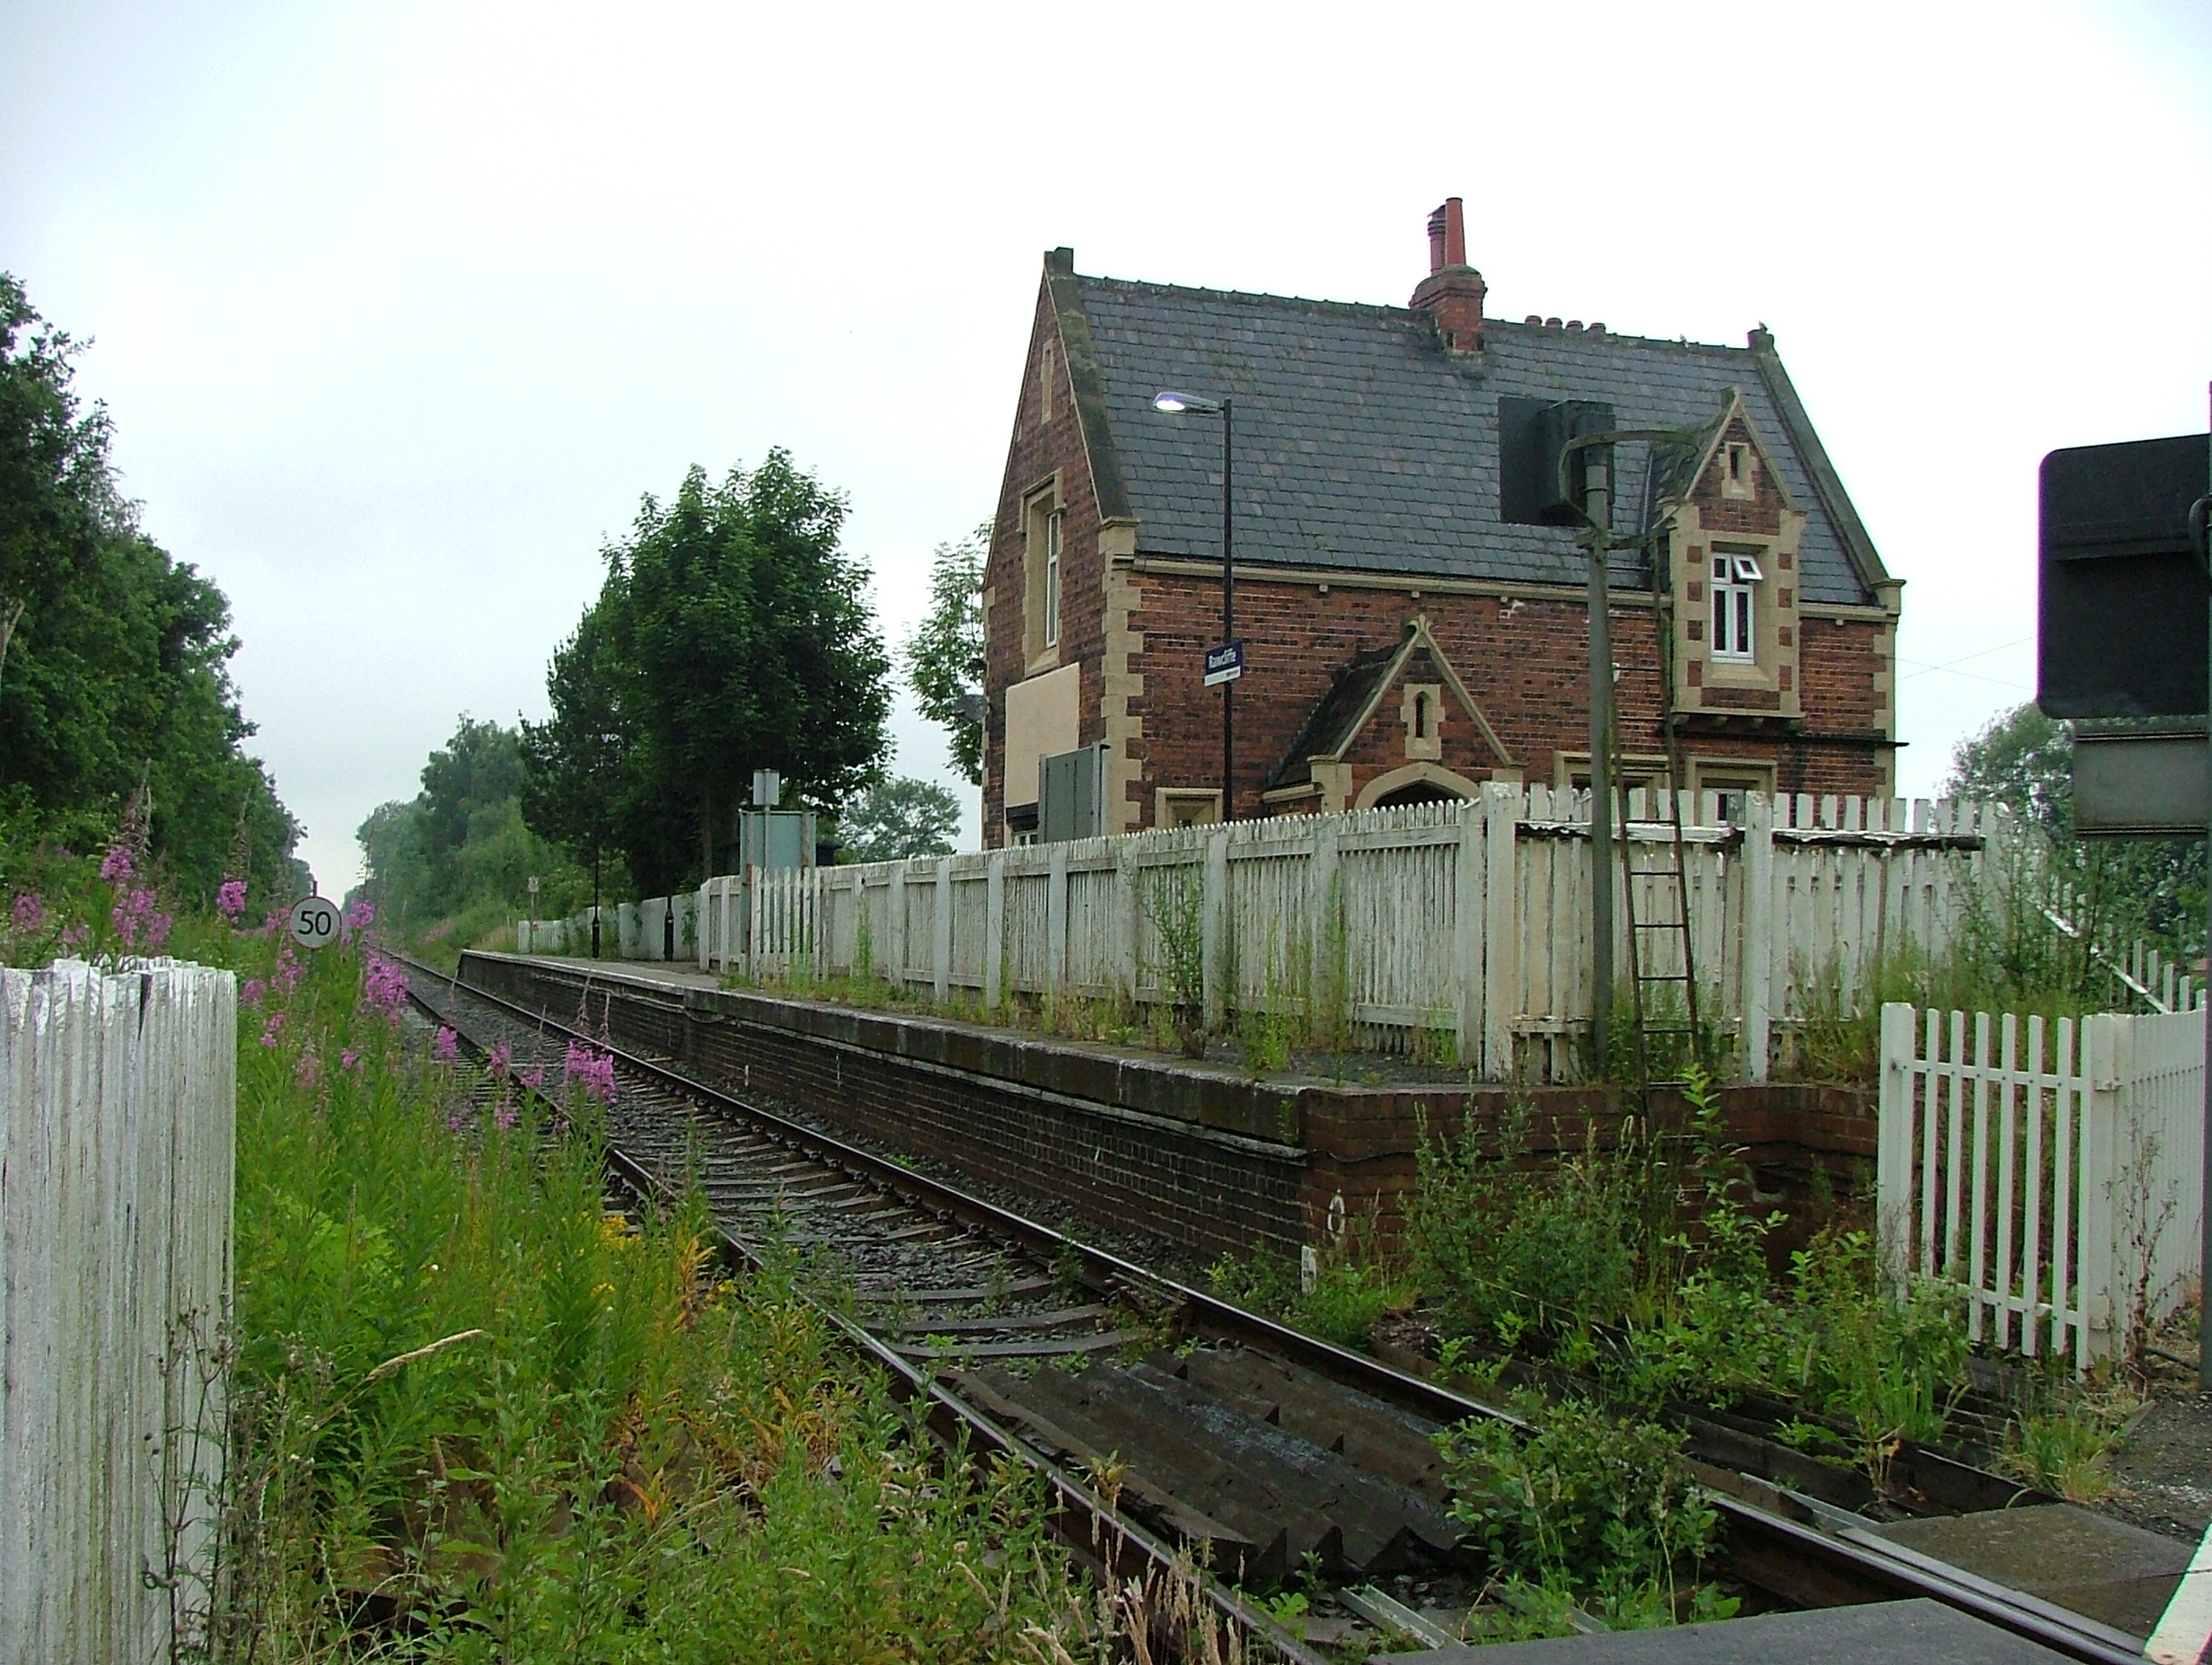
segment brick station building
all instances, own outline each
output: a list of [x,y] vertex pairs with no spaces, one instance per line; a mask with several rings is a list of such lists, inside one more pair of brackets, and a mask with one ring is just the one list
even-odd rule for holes
[[1521,523],[1502,436],[1559,400],[1601,401],[1619,428],[1672,428],[1696,437],[1674,447],[1618,447],[1614,524],[1626,538],[1656,531],[1656,548],[1613,550],[1610,616],[1624,752],[1632,784],[1661,781],[1671,725],[1686,788],[1888,795],[1896,749],[1893,648],[1902,585],[1887,575],[1762,327],[1741,349],[1634,337],[1556,319],[1486,319],[1483,277],[1466,262],[1458,198],[1431,217],[1431,270],[1405,307],[1316,301],[1083,276],[1067,248],[1048,252],[985,578],[986,842],[1011,842],[1036,828],[1042,758],[1103,746],[1102,832],[1215,820],[1220,815],[1221,696],[1202,685],[1202,653],[1220,637],[1221,430],[1218,416],[1155,410],[1161,390],[1233,400],[1237,635],[1249,645],[1236,699],[1237,818],[1468,797],[1486,780],[1571,785],[1589,780],[1586,558],[1568,526]]

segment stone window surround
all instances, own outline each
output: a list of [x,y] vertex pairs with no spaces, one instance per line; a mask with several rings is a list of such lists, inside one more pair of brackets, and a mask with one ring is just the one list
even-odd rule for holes
[[1402,685],[1400,717],[1404,728],[1404,754],[1407,758],[1440,761],[1443,756],[1442,729],[1444,719],[1443,689],[1443,684],[1408,683]]
[[[1022,495],[1024,660],[1024,678],[1057,666],[1060,660],[1057,617],[1048,617],[1048,607],[1061,599],[1051,593],[1054,580],[1064,592],[1066,557],[1064,501],[1057,470]],[[1047,569],[1047,523],[1053,515],[1060,515],[1061,556],[1049,579]]]
[[1153,826],[1162,829],[1182,825],[1213,824],[1221,821],[1221,793],[1218,788],[1164,787],[1156,788]]

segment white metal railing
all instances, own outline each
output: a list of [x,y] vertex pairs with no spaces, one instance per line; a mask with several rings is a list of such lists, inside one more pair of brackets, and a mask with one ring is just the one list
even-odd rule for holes
[[[1014,993],[1155,1001],[1197,995],[1210,1012],[1291,1007],[1347,1026],[1356,1045],[1405,1048],[1426,1030],[1486,1076],[1571,1079],[1591,1005],[1589,794],[1493,784],[1470,802],[1180,829],[939,858],[715,878],[698,892],[698,963],[704,968],[870,975],[994,1006]],[[1694,957],[1708,1015],[1740,1036],[1747,1074],[1764,1079],[1775,1033],[1804,1015],[1814,982],[1833,978],[1849,1003],[1881,955],[1909,945],[1940,952],[1964,915],[1968,889],[1992,840],[2008,836],[2008,818],[1987,804],[1735,796],[1731,822],[1718,794],[1682,794]],[[1671,832],[1649,793],[1636,793],[1628,832],[1641,868],[1671,865]],[[1638,918],[1674,917],[1672,881],[1638,885]],[[1655,932],[1656,971],[1680,970],[1680,937]],[[1203,989],[1172,989],[1172,967],[1190,963],[1196,938]]]
[[2128,1347],[2136,1328],[2172,1311],[2196,1269],[2203,1217],[2200,1176],[2206,1013],[2097,1014],[2081,1020],[1926,1011],[1893,1003],[1882,1008],[1877,1198],[1885,1259],[1893,1274],[1942,1280],[1963,1293],[1970,1339],[2029,1354],[2072,1352],[2078,1366]]

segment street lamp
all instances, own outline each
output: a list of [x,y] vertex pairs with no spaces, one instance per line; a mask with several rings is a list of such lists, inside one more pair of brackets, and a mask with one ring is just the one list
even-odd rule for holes
[[[1153,408],[1168,415],[1219,415],[1223,426],[1222,547],[1222,643],[1224,649],[1233,649],[1235,641],[1232,540],[1232,400],[1226,397],[1215,400],[1165,389],[1156,395]],[[1233,694],[1236,678],[1241,674],[1241,659],[1223,681],[1222,818],[1224,823],[1234,819]]]

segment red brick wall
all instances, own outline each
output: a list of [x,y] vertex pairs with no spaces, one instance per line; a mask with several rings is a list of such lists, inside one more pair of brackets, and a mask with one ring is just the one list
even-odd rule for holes
[[[589,1019],[619,1046],[668,1059],[691,1074],[873,1151],[927,1158],[978,1180],[1046,1199],[1108,1229],[1145,1231],[1208,1261],[1223,1254],[1289,1255],[1326,1231],[1331,1201],[1340,1194],[1352,1219],[1376,1219],[1386,1243],[1399,1241],[1423,1136],[1496,1129],[1518,1100],[1530,1111],[1527,1159],[1533,1167],[1619,1137],[1623,1104],[1610,1088],[1375,1088],[1279,1085],[1020,1035],[744,993],[683,988],[619,973],[592,978]],[[1789,1220],[1768,1243],[1778,1269],[1872,1169],[1877,1124],[1869,1093],[1844,1088],[1768,1085],[1722,1089],[1723,1121],[1767,1196],[1782,1198]],[[464,979],[565,1022],[574,1021],[583,978],[569,969],[472,952],[464,958]],[[1681,1109],[1662,1103],[1654,1113],[1671,1120]]]
[[[1437,594],[1334,586],[1323,596],[1314,582],[1265,582],[1239,576],[1237,633],[1249,641],[1247,676],[1237,686],[1237,815],[1261,815],[1261,788],[1340,666],[1358,651],[1399,643],[1407,620],[1419,613],[1528,781],[1551,783],[1556,751],[1588,752],[1587,613],[1579,600]],[[1146,572],[1136,576],[1142,605],[1132,621],[1145,643],[1130,666],[1144,677],[1145,693],[1132,707],[1144,720],[1144,774],[1132,794],[1149,826],[1156,787],[1216,786],[1220,770],[1219,694],[1201,686],[1200,650],[1218,635],[1219,581],[1191,574]],[[1873,623],[1813,620],[1803,626],[1806,728],[1862,732],[1875,726]],[[1881,753],[1863,744],[1700,733],[1682,741],[1683,756],[1774,760],[1781,790],[1862,794],[1881,791]],[[1610,618],[1626,750],[1654,755],[1662,751],[1661,663],[1648,593],[1617,596]],[[1388,695],[1354,755],[1357,787],[1404,762],[1396,693]],[[1443,766],[1481,781],[1497,763],[1455,708],[1447,705]]]
[[[1024,651],[1024,499],[1058,472],[1063,514],[1059,665],[1081,663],[1079,745],[1104,738],[1101,706],[1104,599],[1098,548],[1099,513],[1048,288],[1042,284],[984,580],[992,599],[986,634],[986,752],[983,818],[987,844],[998,845],[1003,828],[1004,689],[1029,674]],[[1048,343],[1054,354],[1052,414],[1049,422],[1041,421],[1042,395],[1037,361]]]

